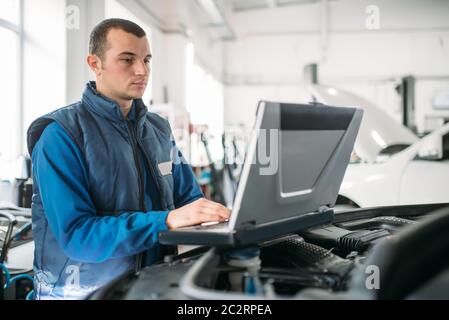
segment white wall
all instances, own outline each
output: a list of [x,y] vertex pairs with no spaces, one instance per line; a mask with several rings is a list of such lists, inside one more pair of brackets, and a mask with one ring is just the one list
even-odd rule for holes
[[[195,61],[216,78],[225,80],[225,126],[241,123],[251,125],[258,100],[306,101],[307,97],[302,90],[302,69],[305,64],[315,62],[320,64],[319,75],[321,82],[335,85],[362,95],[378,104],[400,121],[399,100],[394,88],[401,76],[412,74],[418,77],[416,86],[417,122],[420,129],[424,128],[424,117],[429,114],[441,114],[449,117],[448,113],[432,110],[431,101],[435,88],[448,87],[449,63],[449,1],[441,0],[376,0],[380,10],[380,30],[372,31],[365,28],[365,8],[372,0],[342,0],[329,2],[327,19],[323,20],[319,4],[306,4],[272,9],[230,13],[228,9],[227,16],[237,36],[236,41],[222,43],[213,39],[207,27],[207,21],[195,1],[173,0],[151,0],[145,1],[119,0],[128,10],[151,29],[151,42],[154,58],[152,69],[152,96],[155,104],[165,103],[164,88],[168,89],[169,100],[178,108],[186,109],[186,70],[185,47],[188,42],[195,44]],[[105,8],[110,0],[38,0],[25,0],[24,18],[25,22],[24,91],[24,132],[33,118],[79,99],[86,83],[92,76],[85,62],[89,33],[93,26],[105,17]],[[80,10],[80,28],[75,30],[66,29],[66,5],[76,5]],[[144,3],[149,11],[143,9],[139,3]]]
[[88,45],[90,32],[95,25],[104,18],[105,4],[104,0],[97,0],[93,1],[85,0],[66,0],[67,16],[69,20],[73,13],[71,9],[74,7],[79,9],[79,27],[74,28],[70,27],[65,29],[66,35],[66,55],[65,59],[66,65],[66,105],[80,100],[82,94],[85,88],[86,82],[95,79],[86,62],[86,58],[88,54]]
[[66,101],[66,58],[65,43],[66,39],[65,18],[65,2],[58,0],[24,0],[24,30],[25,34],[24,45],[24,86],[23,90],[24,94],[24,114],[23,127],[24,139],[26,139],[25,133],[30,123],[36,118],[50,111],[65,105]]
[[[17,134],[21,125],[20,108],[20,70],[20,45],[20,38],[18,34],[6,28],[0,27],[0,37],[2,45],[10,50],[0,50],[0,68],[2,75],[0,78],[0,87],[2,100],[0,110],[0,119],[2,119],[2,124],[0,127],[0,177],[3,177],[2,162],[14,159],[21,152],[20,147],[20,134]],[[11,133],[15,133],[12,140],[10,136]]]
[[[227,13],[237,34],[237,41],[226,43],[225,70],[228,87],[225,96],[225,122],[229,124],[241,122],[248,124],[252,123],[257,100],[261,98],[286,101],[300,101],[305,98],[301,92],[303,65],[315,62],[319,63],[319,76],[320,82],[337,86],[360,94],[380,105],[397,120],[401,120],[399,102],[394,88],[401,76],[414,75],[418,77],[416,90],[417,118],[418,128],[423,129],[423,113],[433,112],[430,103],[432,94],[435,89],[449,84],[449,20],[447,16],[449,9],[449,1],[440,0],[422,1],[415,0],[375,1],[380,10],[380,30],[369,30],[365,28],[366,6],[375,2],[360,0],[339,0],[328,3],[328,18],[323,21],[319,3],[264,10]],[[442,80],[431,81],[439,77],[447,77]],[[431,80],[418,80],[425,76]],[[321,30],[321,25],[328,26]]]
[[[446,122],[449,118],[449,112],[446,110],[438,110],[433,108],[432,102],[436,89],[443,88],[449,88],[449,80],[420,80],[422,81],[417,81],[415,90],[416,90],[415,100],[418,107],[416,111],[416,119],[418,128],[424,128],[428,127],[427,130],[434,128],[441,121],[433,121],[437,118],[443,118]],[[430,118],[429,120],[433,119],[434,120],[426,126],[426,118]]]
[[[152,28],[151,41],[153,56],[152,74],[153,73],[152,85],[153,99],[155,104],[165,103],[166,93],[168,93],[169,102],[173,103],[176,108],[186,110],[186,47],[188,42],[192,42],[195,47],[195,61],[201,65],[206,70],[221,80],[223,69],[223,56],[222,43],[212,41],[208,32],[205,28],[206,23],[202,19],[201,14],[193,1],[177,0],[150,0],[140,3],[133,0],[120,0],[118,1],[138,18],[146,23]],[[145,4],[143,8],[141,3]]]
[[[174,0],[152,0],[141,2],[133,0],[98,0],[94,1],[82,0],[67,0],[69,5],[79,6],[81,19],[80,30],[67,30],[67,48],[68,52],[67,61],[67,104],[79,99],[86,83],[93,76],[86,66],[85,57],[87,55],[89,35],[93,26],[104,18],[108,18],[113,16],[131,19],[141,24],[148,31],[153,54],[151,88],[151,96],[155,104],[165,103],[166,94],[175,107],[185,110],[186,106],[186,60],[185,49],[188,42],[192,42],[195,46],[196,61],[200,63],[204,68],[221,79],[223,66],[222,46],[221,42],[212,42],[207,31],[199,18],[197,8],[192,7],[192,1]],[[127,11],[118,14],[116,2]],[[189,30],[189,35],[182,33],[181,26]]]

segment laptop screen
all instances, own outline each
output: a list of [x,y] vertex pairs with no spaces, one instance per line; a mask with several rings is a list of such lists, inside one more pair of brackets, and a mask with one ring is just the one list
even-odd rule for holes
[[261,102],[258,109],[255,128],[247,153],[234,205],[230,226],[234,229],[245,222],[259,225],[283,220],[318,211],[320,206],[334,206],[360,124],[363,111],[359,109],[301,104],[287,104],[271,102]]
[[327,162],[331,157],[347,129],[352,118],[352,113],[340,108],[334,108],[325,110],[320,107],[306,106],[302,106],[290,104],[280,104],[279,154],[280,158],[279,176],[280,180],[281,197],[290,197],[311,192],[316,184]]

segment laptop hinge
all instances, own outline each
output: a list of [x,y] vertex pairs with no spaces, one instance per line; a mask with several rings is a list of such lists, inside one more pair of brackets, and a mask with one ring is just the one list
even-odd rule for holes
[[320,206],[318,209],[318,212],[321,213],[326,212],[330,210],[334,210],[332,208],[327,205],[322,205],[324,206]]
[[256,223],[256,221],[254,220],[249,220],[251,221],[247,221],[240,224],[237,230],[238,232],[241,231],[252,229],[255,227]]

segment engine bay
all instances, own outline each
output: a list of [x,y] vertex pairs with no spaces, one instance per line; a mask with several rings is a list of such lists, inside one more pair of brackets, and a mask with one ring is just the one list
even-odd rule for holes
[[[166,256],[163,263],[144,268],[136,275],[128,275],[98,292],[94,298],[121,299],[306,299],[350,299],[367,298],[356,288],[361,286],[356,279],[362,275],[367,278],[366,260],[380,243],[393,242],[403,230],[415,227],[433,213],[428,206],[399,207],[368,209],[359,209],[337,214],[333,223],[304,231],[296,234],[291,234],[243,248],[215,247],[200,247],[177,256]],[[432,285],[432,281],[426,281],[426,286],[422,285],[407,298],[449,298],[449,269],[446,264],[436,276],[440,279]],[[364,279],[363,286],[367,285]]]

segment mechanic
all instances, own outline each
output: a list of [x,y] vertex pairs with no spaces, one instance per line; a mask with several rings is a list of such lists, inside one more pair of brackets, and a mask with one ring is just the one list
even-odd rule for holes
[[44,115],[33,122],[27,132],[28,151],[32,157],[34,189],[32,207],[34,245],[35,299],[83,299],[91,292],[127,272],[155,262],[171,249],[158,244],[158,235],[160,231],[214,221],[223,221],[229,218],[230,211],[220,204],[204,199],[191,168],[185,161],[173,140],[168,121],[155,114],[149,112],[141,99],[149,79],[151,54],[148,40],[143,29],[131,21],[120,19],[107,19],[96,25],[90,35],[88,65],[95,74],[96,81],[88,82],[80,101]]

